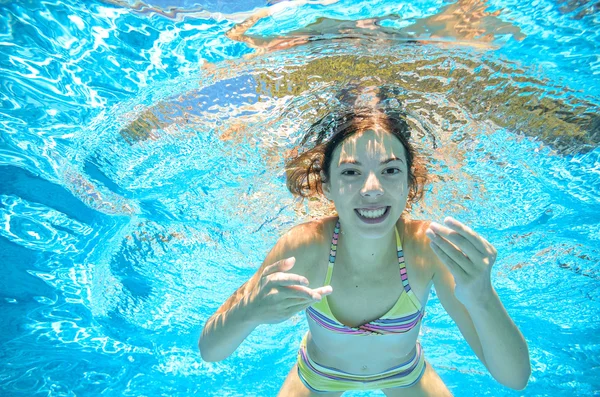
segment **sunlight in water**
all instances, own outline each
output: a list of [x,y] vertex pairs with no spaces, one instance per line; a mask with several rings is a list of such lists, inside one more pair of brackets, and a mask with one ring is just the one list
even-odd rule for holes
[[[528,342],[533,373],[526,389],[517,393],[499,384],[477,358],[432,290],[419,338],[428,361],[456,396],[568,395],[591,396],[600,388],[594,369],[599,366],[595,324],[599,324],[600,198],[598,6],[588,1],[538,2],[431,1],[414,3],[334,1],[202,2],[161,0],[151,4],[121,0],[72,3],[37,1],[28,5],[7,2],[0,9],[0,211],[1,304],[3,314],[0,394],[15,396],[50,395],[156,395],[275,396],[295,361],[301,338],[309,328],[302,312],[282,323],[258,327],[227,360],[213,363],[201,360],[196,343],[207,320],[259,267],[279,237],[295,225],[335,213],[325,198],[295,199],[286,188],[285,163],[331,132],[327,115],[358,106],[403,113],[411,129],[411,138],[428,173],[423,200],[411,208],[410,217],[440,222],[449,215],[472,227],[497,248],[498,258],[492,272],[493,284],[506,309]],[[344,393],[353,396],[383,395],[382,391]]]

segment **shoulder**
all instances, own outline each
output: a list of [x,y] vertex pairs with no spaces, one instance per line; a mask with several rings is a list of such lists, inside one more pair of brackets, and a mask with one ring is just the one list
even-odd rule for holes
[[420,264],[421,270],[429,274],[430,274],[432,278],[436,271],[438,262],[437,257],[430,246],[430,241],[425,233],[432,221],[426,220],[421,220],[401,219],[398,223],[398,231],[402,226],[403,230],[403,245],[405,249],[410,251],[414,263]]
[[287,272],[307,277],[311,281],[315,269],[318,262],[324,251],[329,249],[328,242],[330,232],[333,232],[336,217],[325,217],[296,225],[291,228],[280,237],[267,255],[262,264],[252,277],[241,286],[221,307],[216,313],[222,312],[227,310],[256,286],[266,268],[274,264],[279,261],[292,257],[296,259],[294,266]]
[[419,249],[423,249],[425,245],[428,246],[429,244],[429,240],[425,233],[431,222],[427,220],[422,220],[402,219],[402,218],[397,222],[398,229],[403,228],[405,239],[411,243],[414,247]]
[[325,217],[299,224],[294,226],[281,236],[265,260],[264,266],[292,256],[296,258],[295,272],[301,272],[304,274],[310,271],[311,267],[318,263],[318,258],[322,258],[324,250],[328,252],[331,236],[333,233],[337,217]]
[[335,224],[336,217],[323,217],[293,226],[284,236],[287,239],[293,240],[298,244],[312,244],[321,242],[322,239],[325,238],[330,229],[332,232]]

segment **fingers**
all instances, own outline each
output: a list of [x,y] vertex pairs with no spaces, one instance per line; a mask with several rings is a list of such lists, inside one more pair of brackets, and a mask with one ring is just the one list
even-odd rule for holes
[[333,292],[333,288],[329,285],[326,286],[324,286],[313,290],[322,295],[329,295]]
[[441,249],[445,254],[447,256],[452,259],[455,263],[463,268],[467,273],[472,265],[470,260],[462,252],[453,245],[446,240],[442,238],[436,236],[436,237],[431,238],[432,242],[431,246]]
[[492,258],[492,262],[495,261],[496,256],[497,252],[494,246],[484,238],[477,233],[472,229],[454,219],[450,217],[447,217],[444,222],[447,226],[458,232],[470,242],[480,255],[479,257],[473,257],[479,259]]
[[[296,298],[320,301],[323,296],[331,294],[334,291],[330,285],[320,287],[314,289],[308,288],[310,282],[306,277],[296,274],[286,272],[292,269],[295,263],[295,257],[291,257],[276,262],[266,267],[263,272],[262,283],[265,285],[270,284],[270,287],[278,290],[285,298],[290,299]],[[268,287],[266,291],[270,289]]]
[[300,285],[309,286],[309,281],[305,277],[292,273],[277,272],[279,273],[269,275],[267,278],[268,281],[272,283],[277,283],[278,285],[282,285],[286,286],[291,285]]
[[[464,276],[469,273],[472,264],[468,258],[458,249],[452,244],[438,234],[439,228],[432,221],[432,223],[425,233],[427,237],[431,240],[430,246],[439,259],[446,265],[455,278]],[[444,237],[449,238],[446,234]]]
[[331,294],[333,290],[331,286],[326,286],[314,289],[309,288],[297,285],[289,286],[285,289],[288,289],[288,299],[307,299],[316,301],[320,301],[324,296]]
[[312,289],[313,293],[313,295],[317,301],[320,301],[324,296],[329,295],[333,292],[333,290],[331,286],[324,286],[314,289]]
[[462,265],[468,266],[468,263],[464,263],[463,259],[476,261],[482,258],[481,252],[473,246],[474,245],[462,235],[450,228],[432,222],[426,232],[426,235],[458,263]]
[[450,217],[445,217],[444,223],[447,227],[453,230],[462,236],[468,241],[472,244],[472,246],[476,249],[483,255],[488,254],[487,250],[489,243],[485,240],[469,227],[454,219]]
[[465,274],[474,274],[478,272],[482,269],[491,266],[495,261],[497,253],[495,248],[486,240],[470,228],[458,221],[450,217],[446,217],[443,225],[432,222],[426,232],[427,237],[431,240],[431,247],[443,263],[445,263],[455,276],[461,276]]
[[263,276],[272,274],[278,272],[286,271],[291,269],[294,266],[295,262],[295,257],[291,257],[276,262],[266,267],[265,268],[263,272]]
[[455,278],[455,279],[463,277],[467,275],[467,273],[463,267],[461,266],[452,258],[441,248],[433,241],[430,245],[434,252],[439,258],[448,268],[452,274]]

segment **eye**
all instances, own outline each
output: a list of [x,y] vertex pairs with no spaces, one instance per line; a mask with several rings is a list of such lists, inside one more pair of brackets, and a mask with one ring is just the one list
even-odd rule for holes
[[[402,171],[398,168],[387,168],[384,172],[389,175],[397,174],[401,172]],[[394,171],[392,172],[387,172],[389,171]]]
[[[345,175],[354,176],[358,174],[357,171],[353,170],[346,170],[341,173],[343,175]],[[355,173],[353,174],[347,174],[349,173]]]

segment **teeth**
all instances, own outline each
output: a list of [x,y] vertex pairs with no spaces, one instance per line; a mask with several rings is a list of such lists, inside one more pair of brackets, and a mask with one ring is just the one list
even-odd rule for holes
[[362,210],[358,210],[361,216],[368,218],[376,218],[380,217],[385,213],[386,209],[387,208],[382,208],[384,209],[373,211],[369,210],[369,211]]

